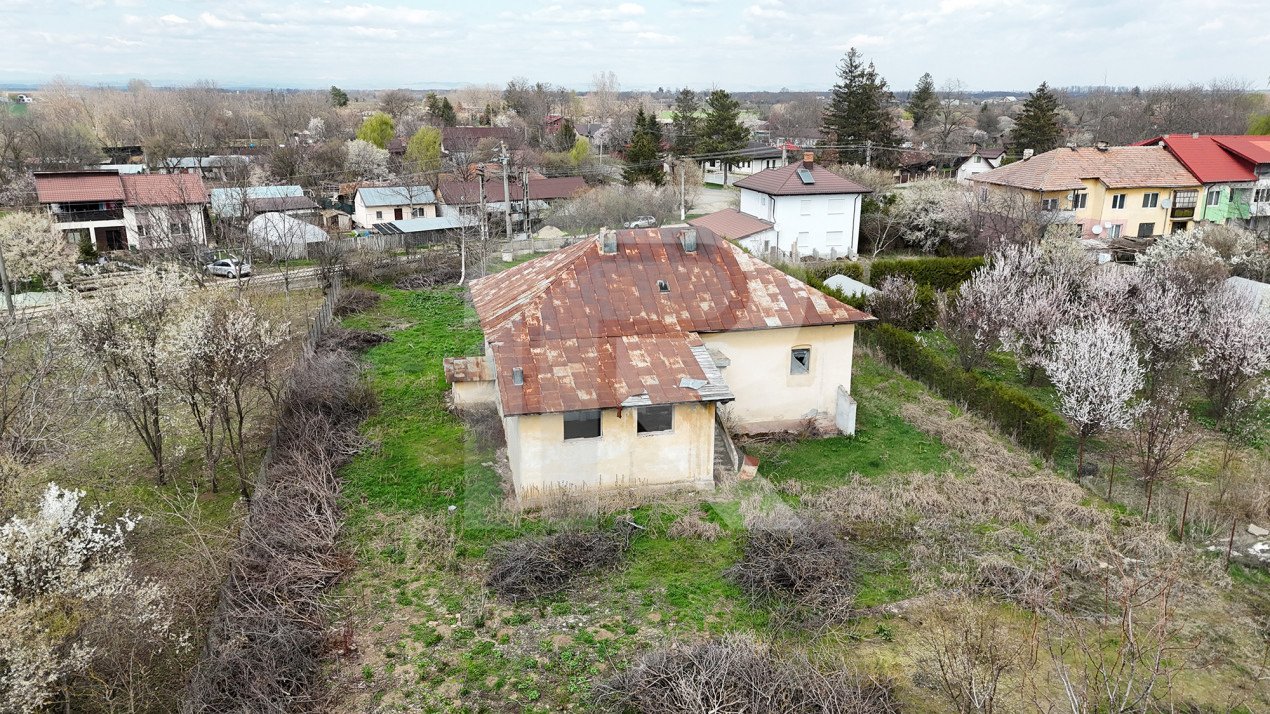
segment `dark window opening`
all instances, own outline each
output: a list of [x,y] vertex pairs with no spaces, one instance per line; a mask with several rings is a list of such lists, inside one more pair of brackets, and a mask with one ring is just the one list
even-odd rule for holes
[[1145,223],[1139,223],[1137,235],[1139,237],[1150,237],[1155,234],[1154,223],[1152,222],[1148,223],[1144,222]]
[[790,374],[808,374],[810,370],[810,348],[798,348],[791,351],[791,363]]
[[588,438],[595,438],[601,436],[601,410],[584,410],[564,413],[564,440]]
[[668,283],[664,280],[658,280],[657,283],[658,290],[663,293],[669,293],[669,288]]
[[654,406],[638,408],[636,417],[637,425],[637,433],[646,433],[670,431],[673,426],[673,405]]

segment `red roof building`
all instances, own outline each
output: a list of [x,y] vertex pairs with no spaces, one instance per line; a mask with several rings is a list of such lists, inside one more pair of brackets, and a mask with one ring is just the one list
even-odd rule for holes
[[1217,140],[1232,138],[1206,135],[1174,134],[1161,136],[1137,143],[1138,146],[1161,146],[1171,153],[1193,175],[1203,184],[1256,180],[1254,166],[1256,162],[1251,162],[1226,148]]

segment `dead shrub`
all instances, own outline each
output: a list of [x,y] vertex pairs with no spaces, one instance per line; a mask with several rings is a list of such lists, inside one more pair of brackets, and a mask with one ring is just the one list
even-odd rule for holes
[[811,714],[815,713],[856,714],[888,714],[902,711],[890,682],[872,680],[844,670],[823,671],[814,667],[801,655],[781,656],[750,636],[736,635],[700,644],[676,644],[641,655],[629,668],[595,685],[596,701],[612,710],[645,714],[683,714],[705,712],[725,714]]
[[351,287],[342,290],[335,304],[333,312],[336,316],[341,317],[363,312],[376,306],[382,298],[379,292],[360,287]]
[[317,343],[317,349],[327,351],[344,351],[358,353],[362,352],[391,340],[387,335],[373,331],[349,329],[338,325],[332,325]]
[[507,600],[516,601],[533,599],[558,592],[567,587],[573,577],[586,572],[615,566],[624,559],[630,545],[631,533],[626,527],[611,530],[569,531],[541,537],[528,537],[498,545],[491,549],[489,573],[485,585]]
[[428,289],[447,284],[457,284],[463,273],[459,254],[449,251],[434,250],[423,252],[413,261],[405,265],[394,284],[397,289],[413,290]]
[[818,625],[845,621],[851,614],[855,592],[854,577],[857,559],[853,550],[839,535],[837,529],[826,523],[807,522],[792,528],[751,530],[747,539],[740,562],[728,570],[728,575],[754,602],[788,610],[787,614],[796,622],[806,625]]
[[674,539],[698,539],[714,542],[723,536],[723,529],[718,524],[705,520],[699,510],[693,510],[675,521],[666,532],[667,537]]
[[505,437],[502,420],[496,407],[492,405],[470,406],[455,410],[460,419],[465,423],[466,433],[474,439],[476,447],[481,450],[495,450],[506,446]]

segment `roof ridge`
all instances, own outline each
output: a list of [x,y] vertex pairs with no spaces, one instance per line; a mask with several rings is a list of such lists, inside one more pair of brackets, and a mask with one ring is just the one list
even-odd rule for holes
[[[564,255],[560,260],[558,265],[542,266],[546,274],[528,291],[502,306],[497,312],[487,332],[492,332],[505,326],[536,300],[542,298],[553,285],[570,270],[576,270],[576,262],[585,256],[587,252],[586,248],[595,245],[595,240],[588,236],[585,240],[542,257],[546,258]],[[531,260],[497,274],[486,276],[472,282],[472,286],[498,276],[505,280],[512,280],[521,272],[528,272],[529,268],[535,260]],[[574,249],[573,253],[567,252]]]

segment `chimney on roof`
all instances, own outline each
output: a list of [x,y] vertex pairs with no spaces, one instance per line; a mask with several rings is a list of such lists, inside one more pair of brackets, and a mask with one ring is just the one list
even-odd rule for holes
[[814,163],[814,153],[809,151],[803,152],[803,167],[807,169],[811,169]]
[[1198,139],[1200,135],[1198,132],[1194,132],[1191,134],[1191,138],[1196,139]]
[[615,254],[617,251],[617,236],[616,231],[605,229],[601,229],[600,234],[600,252],[603,254]]
[[697,230],[694,228],[688,228],[679,233],[681,244],[685,252],[694,254],[697,250]]
[[1106,152],[1109,148],[1109,143],[1106,141],[1098,141],[1094,144],[1096,149],[1101,152]]
[[1072,141],[1068,141],[1067,143],[1066,141],[1066,147],[1071,150],[1075,151],[1077,149],[1077,145],[1076,142]]

